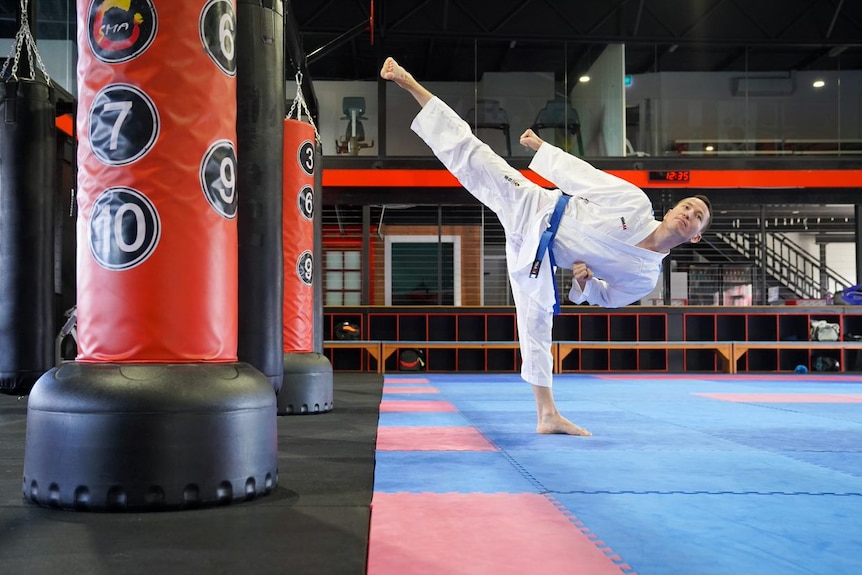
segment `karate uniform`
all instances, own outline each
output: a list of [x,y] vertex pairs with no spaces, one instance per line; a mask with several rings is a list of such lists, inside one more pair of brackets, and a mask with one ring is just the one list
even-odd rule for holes
[[497,215],[505,231],[508,274],[515,302],[522,361],[521,375],[528,383],[548,387],[552,384],[553,362],[551,352],[553,308],[555,297],[553,270],[546,252],[537,278],[530,278],[530,272],[542,233],[546,229],[557,200],[563,192],[571,195],[551,248],[557,265],[571,269],[576,261],[584,261],[594,274],[582,290],[575,281],[568,297],[575,303],[586,302],[604,307],[624,306],[640,299],[653,290],[660,275],[662,259],[667,255],[635,246],[659,226],[653,215],[653,208],[646,194],[636,186],[604,172],[548,143],[542,144],[530,164],[530,169],[556,185],[558,189],[548,190],[530,181],[474,136],[468,124],[436,96],[423,107],[412,123],[411,129],[424,140],[437,157],[467,190]]

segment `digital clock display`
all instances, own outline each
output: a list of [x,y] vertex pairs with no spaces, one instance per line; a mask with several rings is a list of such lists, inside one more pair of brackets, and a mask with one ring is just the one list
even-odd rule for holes
[[661,182],[677,182],[684,183],[690,181],[690,171],[649,171],[648,176],[648,181]]

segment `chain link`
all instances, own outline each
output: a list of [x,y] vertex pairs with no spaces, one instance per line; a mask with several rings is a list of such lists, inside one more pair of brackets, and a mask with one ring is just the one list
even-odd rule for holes
[[30,77],[25,79],[35,80],[35,75],[34,56],[40,70],[49,86],[51,85],[51,80],[39,53],[30,29],[28,17],[28,10],[29,0],[20,0],[21,22],[21,26],[16,34],[14,43],[11,47],[9,54],[0,71],[0,78],[5,78],[7,73],[9,62],[12,61],[11,76],[12,80],[18,80],[18,68],[21,58],[22,49],[25,48],[29,66]]
[[308,121],[314,129],[316,143],[321,146],[321,139],[320,135],[305,101],[302,92],[302,75],[301,71],[297,71],[295,77],[297,91],[290,109],[287,115],[287,119],[293,119],[294,113],[297,114],[295,119],[301,121],[302,112],[304,112],[308,119]]

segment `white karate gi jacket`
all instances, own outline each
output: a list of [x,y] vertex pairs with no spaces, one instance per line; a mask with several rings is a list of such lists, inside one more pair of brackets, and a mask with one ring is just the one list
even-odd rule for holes
[[635,247],[658,226],[650,201],[643,191],[630,183],[595,168],[586,162],[547,143],[541,146],[530,165],[531,169],[559,188],[548,190],[532,182],[511,166],[473,135],[469,125],[436,96],[423,107],[410,127],[421,137],[445,166],[469,192],[496,213],[505,231],[508,273],[515,301],[522,358],[521,376],[532,384],[551,387],[553,364],[551,352],[553,307],[555,299],[553,271],[546,253],[537,278],[528,277],[542,233],[546,229],[558,197],[563,191],[571,196],[551,248],[558,266],[569,268],[577,261],[585,262],[594,275],[582,291],[575,281],[569,296],[574,303],[586,302],[605,307],[618,307],[633,303],[652,291],[659,279],[662,259],[667,255]]

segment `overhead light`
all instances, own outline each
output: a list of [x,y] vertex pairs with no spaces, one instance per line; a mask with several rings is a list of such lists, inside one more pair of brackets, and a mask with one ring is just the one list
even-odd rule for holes
[[579,82],[584,83],[586,83],[590,81],[590,76],[585,74],[579,77]]
[[714,151],[714,147],[712,145],[708,145],[706,146],[705,147],[705,151],[711,152]]
[[825,86],[825,81],[823,80],[818,79],[813,82],[812,85],[815,88],[821,88]]

